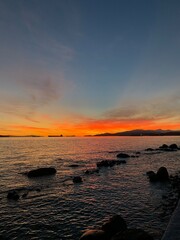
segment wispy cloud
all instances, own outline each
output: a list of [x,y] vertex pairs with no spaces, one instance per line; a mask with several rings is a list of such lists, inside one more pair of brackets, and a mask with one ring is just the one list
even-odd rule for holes
[[[0,107],[1,115],[6,114],[33,122],[38,124],[39,120],[39,116],[41,113],[42,108],[49,107],[51,104],[56,102],[61,96],[62,88],[61,82],[64,82],[60,78],[59,82],[51,77],[50,76],[40,77],[38,75],[30,79],[22,79],[17,81],[15,91],[11,90],[10,92],[6,92],[0,91]],[[18,91],[16,90],[18,85]]]
[[108,111],[103,114],[103,117],[110,119],[123,120],[135,119],[133,120],[139,119],[156,120],[174,118],[180,118],[180,96],[178,93],[168,94],[168,93],[162,96],[156,97],[152,99],[145,99],[141,101],[136,99],[130,101],[128,100],[123,102],[120,107],[115,108]]

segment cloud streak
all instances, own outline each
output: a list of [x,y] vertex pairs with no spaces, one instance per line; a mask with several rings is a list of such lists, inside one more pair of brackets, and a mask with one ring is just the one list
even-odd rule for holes
[[175,118],[179,119],[180,117],[180,97],[178,93],[172,93],[174,94],[164,95],[159,97],[155,97],[152,99],[146,99],[142,101],[134,100],[129,101],[125,101],[123,102],[123,106],[107,111],[102,116],[108,119],[127,120],[131,119],[134,120],[139,120],[143,119],[152,120],[159,120],[164,119]]

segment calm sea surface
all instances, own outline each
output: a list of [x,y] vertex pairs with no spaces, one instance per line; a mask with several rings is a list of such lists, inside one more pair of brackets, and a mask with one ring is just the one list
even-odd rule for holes
[[[0,239],[41,239],[78,240],[81,235],[83,230],[95,226],[100,226],[105,219],[115,214],[121,214],[128,224],[128,226],[141,228],[152,234],[156,239],[160,239],[162,234],[165,229],[170,217],[170,213],[164,213],[161,207],[162,195],[169,190],[168,184],[150,184],[145,173],[150,170],[156,171],[159,167],[164,166],[168,168],[170,174],[173,174],[180,169],[180,152],[165,152],[154,154],[148,154],[143,150],[149,147],[156,148],[164,143],[168,144],[175,143],[180,145],[180,137],[94,137],[90,138],[0,138],[0,204]],[[141,151],[140,158],[129,158],[126,164],[103,169],[98,173],[88,176],[83,173],[87,170],[95,167],[97,162],[106,159],[116,159],[117,151],[133,154],[137,151]],[[51,166],[57,168],[57,176],[29,179],[22,173],[38,167],[46,167]],[[6,198],[7,192],[12,189],[18,189],[21,197],[18,201],[11,201]],[[72,177],[77,175],[83,176],[83,184],[72,184]],[[68,167],[72,164],[79,164],[78,168]],[[22,195],[28,193],[27,197],[23,198]]]

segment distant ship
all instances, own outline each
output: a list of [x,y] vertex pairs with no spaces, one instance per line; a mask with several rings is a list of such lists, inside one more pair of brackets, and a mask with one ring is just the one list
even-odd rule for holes
[[48,137],[63,137],[62,133],[61,135],[48,135]]

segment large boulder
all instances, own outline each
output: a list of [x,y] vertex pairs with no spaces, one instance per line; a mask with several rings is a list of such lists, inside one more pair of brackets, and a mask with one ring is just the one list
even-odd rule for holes
[[178,144],[172,144],[168,147],[171,149],[175,150],[179,149],[177,145]]
[[107,236],[111,237],[117,233],[121,231],[125,231],[127,229],[127,225],[124,219],[119,215],[115,215],[109,219],[104,225],[103,223],[102,229],[107,235]]
[[106,235],[104,231],[100,230],[87,230],[80,238],[80,240],[109,240]]
[[117,153],[117,158],[129,158],[131,156],[125,153],[119,153],[118,155]]
[[146,173],[149,178],[150,182],[154,182],[161,181],[159,182],[168,181],[169,179],[169,175],[167,169],[164,167],[160,167],[157,172],[158,173],[152,172],[154,171],[149,171]]
[[48,167],[46,168],[40,168],[33,170],[29,171],[27,175],[29,178],[35,177],[39,177],[43,176],[52,175],[56,174],[56,169],[52,167]]
[[169,175],[167,169],[164,167],[160,167],[157,172],[157,177],[159,181],[165,181],[169,180]]
[[153,240],[153,237],[143,230],[139,229],[128,229],[123,232],[121,232],[112,237],[111,240]]
[[167,144],[163,144],[163,145],[158,148],[161,149],[167,149],[168,147],[168,145]]

